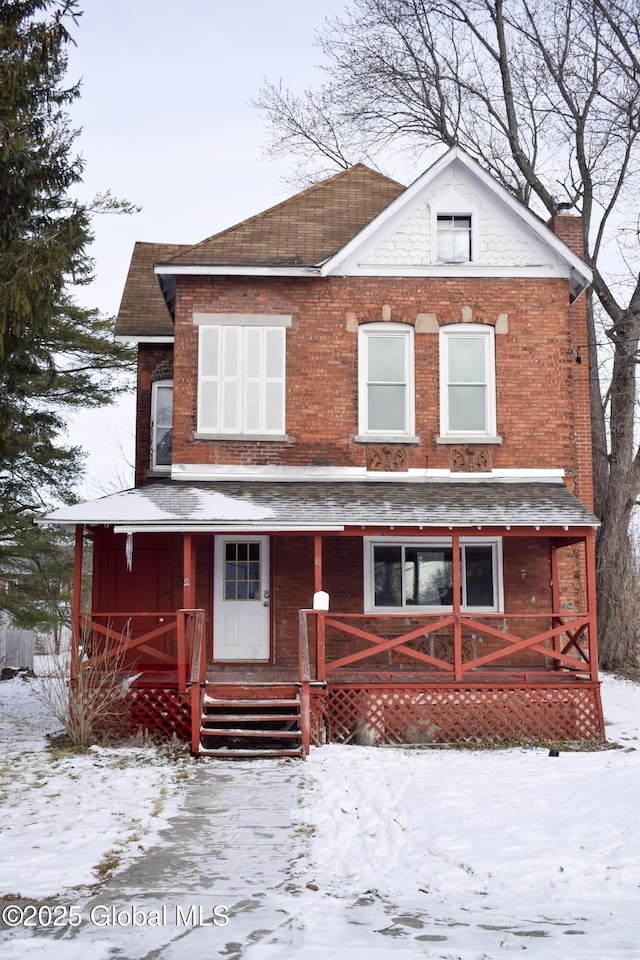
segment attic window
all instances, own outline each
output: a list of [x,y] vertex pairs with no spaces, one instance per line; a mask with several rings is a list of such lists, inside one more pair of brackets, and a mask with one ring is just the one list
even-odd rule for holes
[[437,257],[438,261],[449,263],[462,263],[471,261],[471,215],[465,214],[448,215],[440,214],[437,217]]

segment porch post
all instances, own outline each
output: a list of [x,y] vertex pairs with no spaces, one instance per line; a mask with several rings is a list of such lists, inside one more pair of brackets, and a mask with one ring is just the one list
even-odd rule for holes
[[597,626],[595,556],[595,532],[591,529],[587,534],[584,541],[585,553],[586,579],[587,609],[589,619],[588,640],[590,675],[592,681],[597,681],[598,677]]
[[454,645],[453,649],[454,659],[454,675],[456,681],[462,681],[462,636],[461,613],[461,574],[460,551],[460,534],[455,530],[452,534],[452,577],[453,593],[452,604],[454,620],[453,627],[454,631],[453,636]]
[[[558,559],[558,547],[550,540],[551,583],[552,593],[552,611],[554,615],[552,621],[554,628],[559,622],[560,600],[559,566]],[[560,635],[556,634],[553,638],[553,648],[555,653],[560,653],[562,649]],[[554,660],[554,669],[560,669],[560,664],[558,660]]]
[[81,605],[82,583],[83,551],[83,539],[84,529],[83,525],[77,524],[75,530],[74,572],[72,602],[72,626],[71,649],[70,678],[74,681],[78,674],[79,662],[79,647],[81,640]]
[[183,533],[183,609],[195,609],[195,542],[192,533]]
[[[324,682],[325,676],[325,661],[326,657],[325,644],[325,634],[324,613],[321,611],[316,612],[315,622],[316,636],[316,678]],[[314,594],[323,590],[322,547],[322,537],[319,533],[314,536]]]
[[323,587],[322,552],[322,536],[317,533],[314,537],[314,592],[316,593],[322,591]]
[[[176,624],[177,630],[177,657],[178,689],[182,692],[186,691],[187,671],[187,665],[191,662],[193,650],[187,648],[187,636],[192,647],[194,640],[193,632],[194,628],[193,618],[189,616],[187,628],[187,618],[184,612],[178,612]],[[195,606],[195,547],[193,534],[183,533],[183,610],[193,610]]]

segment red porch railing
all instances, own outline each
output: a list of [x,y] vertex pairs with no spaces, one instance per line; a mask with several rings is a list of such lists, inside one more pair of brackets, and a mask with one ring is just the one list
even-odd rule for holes
[[[597,665],[588,641],[589,614],[541,613],[509,615],[501,614],[428,614],[417,616],[402,614],[333,614],[316,611],[302,611],[300,621],[305,623],[305,637],[308,633],[307,617],[316,617],[316,678],[321,681],[350,673],[363,672],[396,675],[412,667],[426,676],[437,676],[459,682],[484,669],[507,668],[520,672],[569,671],[597,679]],[[342,656],[336,655],[337,649],[346,640],[350,641],[348,651]]]
[[[177,663],[177,639],[176,634],[178,614],[168,612],[111,613],[93,612],[80,615],[79,643],[82,647],[82,659],[85,664],[95,664],[126,656],[126,664],[133,664],[144,655],[153,663],[166,667],[175,667]],[[73,667],[77,667],[78,650],[74,647]],[[139,633],[140,624],[146,624],[148,628]]]

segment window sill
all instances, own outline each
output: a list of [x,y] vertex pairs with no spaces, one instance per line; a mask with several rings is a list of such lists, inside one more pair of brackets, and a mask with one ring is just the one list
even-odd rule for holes
[[447,445],[471,444],[476,445],[486,445],[491,444],[500,445],[503,441],[501,436],[486,436],[467,434],[461,434],[456,436],[438,436],[434,438],[436,444]]
[[288,442],[289,438],[287,434],[281,435],[259,434],[229,434],[194,432],[193,439],[198,440],[205,440],[245,442],[272,442],[281,443]]
[[358,435],[353,437],[353,441],[357,443],[376,444],[383,443],[406,444],[418,444],[421,442],[419,437],[402,435],[385,435],[373,434],[371,435]]

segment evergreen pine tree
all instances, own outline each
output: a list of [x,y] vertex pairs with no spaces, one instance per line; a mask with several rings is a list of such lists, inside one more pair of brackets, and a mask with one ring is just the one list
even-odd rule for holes
[[66,84],[68,45],[73,42],[71,32],[80,15],[76,0],[0,0],[0,569],[10,570],[13,557],[24,557],[24,538],[28,536],[33,516],[54,501],[71,499],[82,470],[81,450],[66,445],[60,437],[69,414],[76,408],[97,406],[110,402],[126,383],[117,373],[132,365],[130,350],[114,342],[111,321],[94,310],[82,309],[69,292],[74,286],[90,283],[93,265],[89,253],[92,217],[102,210],[128,207],[114,202],[108,193],[89,206],[74,199],[73,193],[82,180],[82,161],[74,153],[75,130],[71,128],[68,110],[79,95],[79,84]]

